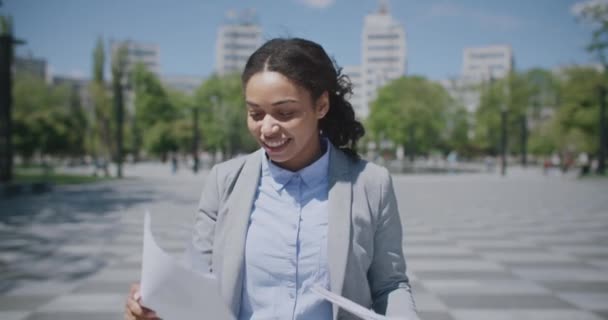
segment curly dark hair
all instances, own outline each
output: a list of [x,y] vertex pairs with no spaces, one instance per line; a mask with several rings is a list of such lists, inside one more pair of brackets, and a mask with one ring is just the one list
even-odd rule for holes
[[360,158],[356,150],[357,142],[365,133],[363,125],[357,120],[352,106],[346,99],[346,94],[352,94],[352,85],[348,77],[340,72],[341,70],[318,43],[298,38],[276,38],[266,42],[250,56],[243,71],[241,79],[244,87],[253,75],[264,70],[278,72],[307,90],[315,102],[326,91],[329,96],[329,111],[319,122],[319,127],[323,135],[329,139],[333,145],[337,147],[352,158]]

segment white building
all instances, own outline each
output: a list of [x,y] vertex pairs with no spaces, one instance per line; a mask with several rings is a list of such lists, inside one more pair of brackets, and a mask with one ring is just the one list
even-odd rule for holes
[[352,86],[353,94],[349,97],[347,97],[353,108],[357,117],[361,118],[364,114],[366,116],[367,111],[364,105],[364,99],[363,76],[361,66],[357,65],[352,65],[343,67],[342,73],[348,76],[351,82]]
[[464,106],[469,113],[474,113],[478,106],[480,97],[480,90],[482,82],[477,81],[470,78],[458,77],[446,80],[440,80],[439,83],[445,88],[449,95],[461,105]]
[[216,44],[216,71],[219,75],[242,71],[249,57],[262,43],[262,32],[261,28],[257,22],[257,18],[253,10],[248,10],[238,14],[232,11],[227,13],[226,19],[226,23],[219,28]]
[[132,40],[116,41],[110,40],[110,67],[112,62],[112,58],[119,47],[124,46],[127,52],[126,57],[126,72],[124,76],[123,82],[125,85],[124,92],[126,109],[133,114],[135,113],[135,107],[134,103],[135,99],[135,94],[132,88],[132,80],[130,77],[136,65],[143,64],[146,68],[148,70],[158,75],[160,71],[159,47],[155,44],[150,44],[138,42]]
[[370,105],[376,97],[378,89],[390,81],[405,75],[406,71],[406,36],[404,27],[396,20],[391,16],[386,1],[381,1],[378,12],[370,14],[365,17],[362,35],[362,62],[363,84],[363,107],[360,116],[363,118],[367,117]]
[[511,47],[507,45],[495,45],[491,46],[464,48],[463,55],[462,76],[451,79],[439,81],[439,82],[455,100],[462,104],[471,113],[475,112],[480,102],[481,92],[481,88],[485,82],[495,79],[500,79],[506,77],[510,71],[514,69],[514,55]]
[[512,48],[507,45],[495,45],[493,46],[479,47],[469,48],[465,48],[463,54],[463,67],[462,74],[463,78],[481,82],[490,80],[491,78],[498,79],[507,76],[514,67],[514,61]]
[[111,41],[110,44],[111,53],[114,53],[121,45],[126,47],[127,51],[127,69],[130,73],[138,63],[143,63],[148,70],[156,74],[159,74],[160,63],[159,58],[159,47],[155,44],[149,44],[137,42],[130,40],[124,41]]
[[172,75],[163,75],[160,79],[163,85],[170,88],[184,93],[188,95],[192,95],[201,85],[205,80],[201,77],[192,76]]

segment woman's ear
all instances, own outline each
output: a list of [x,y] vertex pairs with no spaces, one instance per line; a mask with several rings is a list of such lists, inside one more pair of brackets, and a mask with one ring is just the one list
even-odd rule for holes
[[317,118],[320,119],[324,118],[325,116],[329,111],[330,106],[329,101],[329,95],[327,91],[326,91],[317,99],[316,104],[316,108]]

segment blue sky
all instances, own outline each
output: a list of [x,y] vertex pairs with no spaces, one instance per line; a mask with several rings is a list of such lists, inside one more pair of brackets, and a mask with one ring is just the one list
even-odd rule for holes
[[[34,56],[46,58],[54,74],[91,76],[92,52],[97,36],[102,35],[107,39],[130,39],[160,45],[160,69],[162,74],[207,76],[213,71],[215,60],[215,44],[217,29],[222,23],[228,10],[255,8],[266,39],[279,36],[295,36],[308,38],[322,44],[340,65],[360,64],[361,34],[364,16],[378,8],[377,0],[256,0],[248,1],[226,0],[102,0],[2,0],[1,14],[13,15],[16,35],[28,42],[17,53],[31,52]],[[460,75],[463,47],[496,44],[508,44],[513,47],[517,69],[527,69],[533,67],[551,68],[567,64],[584,64],[593,62],[593,58],[583,49],[590,38],[591,28],[576,21],[571,12],[575,0],[464,0],[458,1],[436,0],[389,0],[392,15],[406,27],[408,54],[408,74],[423,75],[432,79],[440,79]]]

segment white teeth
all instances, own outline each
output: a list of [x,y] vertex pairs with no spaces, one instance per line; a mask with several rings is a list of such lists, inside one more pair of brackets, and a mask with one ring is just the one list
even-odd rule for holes
[[288,139],[285,139],[274,142],[266,142],[264,143],[270,147],[274,148],[282,146],[284,144],[288,141]]

